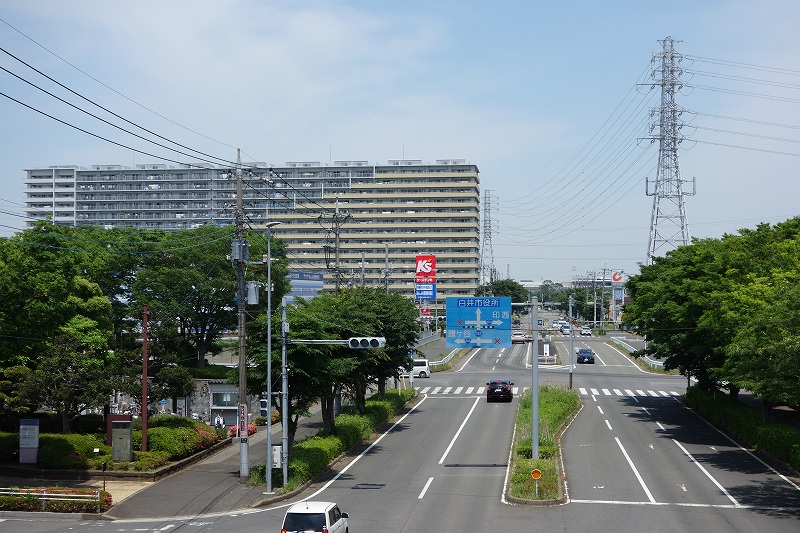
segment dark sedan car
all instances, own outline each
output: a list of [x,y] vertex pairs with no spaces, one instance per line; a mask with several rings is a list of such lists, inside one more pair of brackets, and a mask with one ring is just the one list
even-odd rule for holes
[[496,399],[505,400],[509,402],[513,401],[513,389],[512,391],[513,382],[503,379],[499,379],[497,380],[493,380],[487,383],[487,402],[490,402]]
[[584,363],[595,364],[595,354],[592,349],[588,348],[581,348],[576,351],[576,357],[577,363]]

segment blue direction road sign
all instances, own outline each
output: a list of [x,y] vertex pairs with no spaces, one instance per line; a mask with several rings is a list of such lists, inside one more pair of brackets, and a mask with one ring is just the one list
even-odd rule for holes
[[511,338],[512,317],[511,308],[511,299],[507,297],[472,297],[468,298],[456,297],[448,297],[446,304],[446,347],[451,348],[508,348],[512,347]]

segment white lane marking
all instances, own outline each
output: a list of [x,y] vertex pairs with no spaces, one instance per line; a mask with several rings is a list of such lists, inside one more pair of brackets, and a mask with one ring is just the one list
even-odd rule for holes
[[598,409],[601,415],[604,414],[602,407],[598,405]]
[[464,393],[468,395],[473,393],[472,392],[474,389],[474,387],[468,387]]
[[664,391],[658,391],[659,393],[660,394],[665,397],[669,397],[670,395],[670,394]]
[[659,397],[659,394],[657,392],[650,390],[646,391],[651,395],[649,396],[658,397]]
[[443,390],[442,394],[449,394],[449,393],[452,389],[452,387],[447,387]]
[[680,394],[678,392],[674,391],[669,391],[669,394],[673,396],[680,396]]
[[579,391],[581,395],[586,395],[588,394],[586,389],[584,388],[579,388]]
[[609,421],[609,420],[606,419],[605,422],[609,430],[613,431],[613,429]]
[[432,482],[434,478],[430,477],[426,483],[421,493],[419,494],[418,499],[422,499],[427,491]]
[[672,439],[675,444],[683,451],[692,462],[698,466],[701,470],[728,498],[737,508],[741,506],[720,483],[698,462],[695,459],[688,451],[688,450],[676,440]]
[[478,393],[476,394],[482,395],[484,393],[485,389],[486,388],[482,386],[478,388],[476,392]]
[[443,388],[441,387],[436,387],[432,392],[432,394],[436,394]]
[[519,391],[519,387],[513,387],[512,389],[512,393],[514,396],[518,395]]
[[629,396],[634,396],[634,395],[633,391],[629,389],[625,389],[625,394]]
[[[313,499],[327,489],[353,466],[365,455],[370,453],[373,448],[378,445],[381,440],[394,430],[394,428],[403,423],[406,417],[412,414],[422,403],[428,399],[428,396],[424,396],[418,403],[409,410],[406,414],[401,417],[388,429],[378,438],[341,470],[337,474],[318,490],[307,497],[298,501],[304,501]],[[282,507],[292,505],[290,504],[280,506]]]
[[420,395],[421,394],[426,394],[430,389],[430,387],[426,387],[419,390]]
[[592,395],[599,395],[599,391],[597,389],[591,388],[593,389],[590,389]]
[[633,463],[627,452],[621,442],[619,438],[615,437],[615,440],[639,482],[642,488],[647,496],[650,503],[657,503],[649,490],[639,472]]
[[465,426],[471,415],[473,413],[481,398],[477,397],[472,407],[466,416],[461,425],[453,437],[453,438],[438,463],[442,465],[447,455]]
[[636,390],[637,395],[643,396],[647,396],[647,394],[642,390]]
[[613,389],[614,394],[618,396],[623,396],[623,393],[618,389]]
[[650,413],[646,407],[642,407],[642,411],[646,413],[649,416],[651,416]]
[[665,427],[659,422],[656,422],[657,426],[663,431],[666,431]]
[[459,371],[465,370],[464,369],[474,356],[478,354],[480,350],[476,348],[473,352],[467,359],[464,363],[456,372],[461,372]]
[[610,390],[608,389],[602,389],[603,394],[607,396],[610,396],[611,394]]
[[454,390],[454,394],[460,394],[462,392],[463,388],[464,387],[457,387],[455,391]]

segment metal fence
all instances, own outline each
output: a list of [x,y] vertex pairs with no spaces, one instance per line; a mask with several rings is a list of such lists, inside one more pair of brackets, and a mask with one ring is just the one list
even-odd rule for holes
[[51,489],[44,488],[40,489],[28,488],[0,487],[0,496],[31,496],[39,498],[41,502],[41,511],[47,511],[47,504],[49,501],[82,502],[92,502],[96,504],[97,513],[101,512],[101,498],[100,491],[96,490],[89,493],[80,494],[56,492]]

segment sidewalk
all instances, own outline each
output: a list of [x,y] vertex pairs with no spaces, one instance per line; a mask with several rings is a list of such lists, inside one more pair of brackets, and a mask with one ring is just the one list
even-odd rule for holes
[[[179,516],[194,516],[207,513],[218,513],[251,507],[268,498],[265,486],[251,486],[240,480],[240,446],[237,441],[198,462],[157,481],[126,480],[110,479],[112,474],[108,474],[109,479],[73,480],[53,480],[6,476],[0,476],[0,487],[28,487],[53,486],[104,489],[112,495],[112,507],[98,518],[119,519],[172,517]],[[266,428],[260,428],[258,432],[248,438],[248,463],[251,468],[266,461]],[[317,434],[322,424],[318,408],[310,417],[301,420],[295,438],[299,440]],[[272,439],[274,446],[281,443],[282,425],[278,423],[272,426]],[[31,512],[23,516],[32,516]]]

